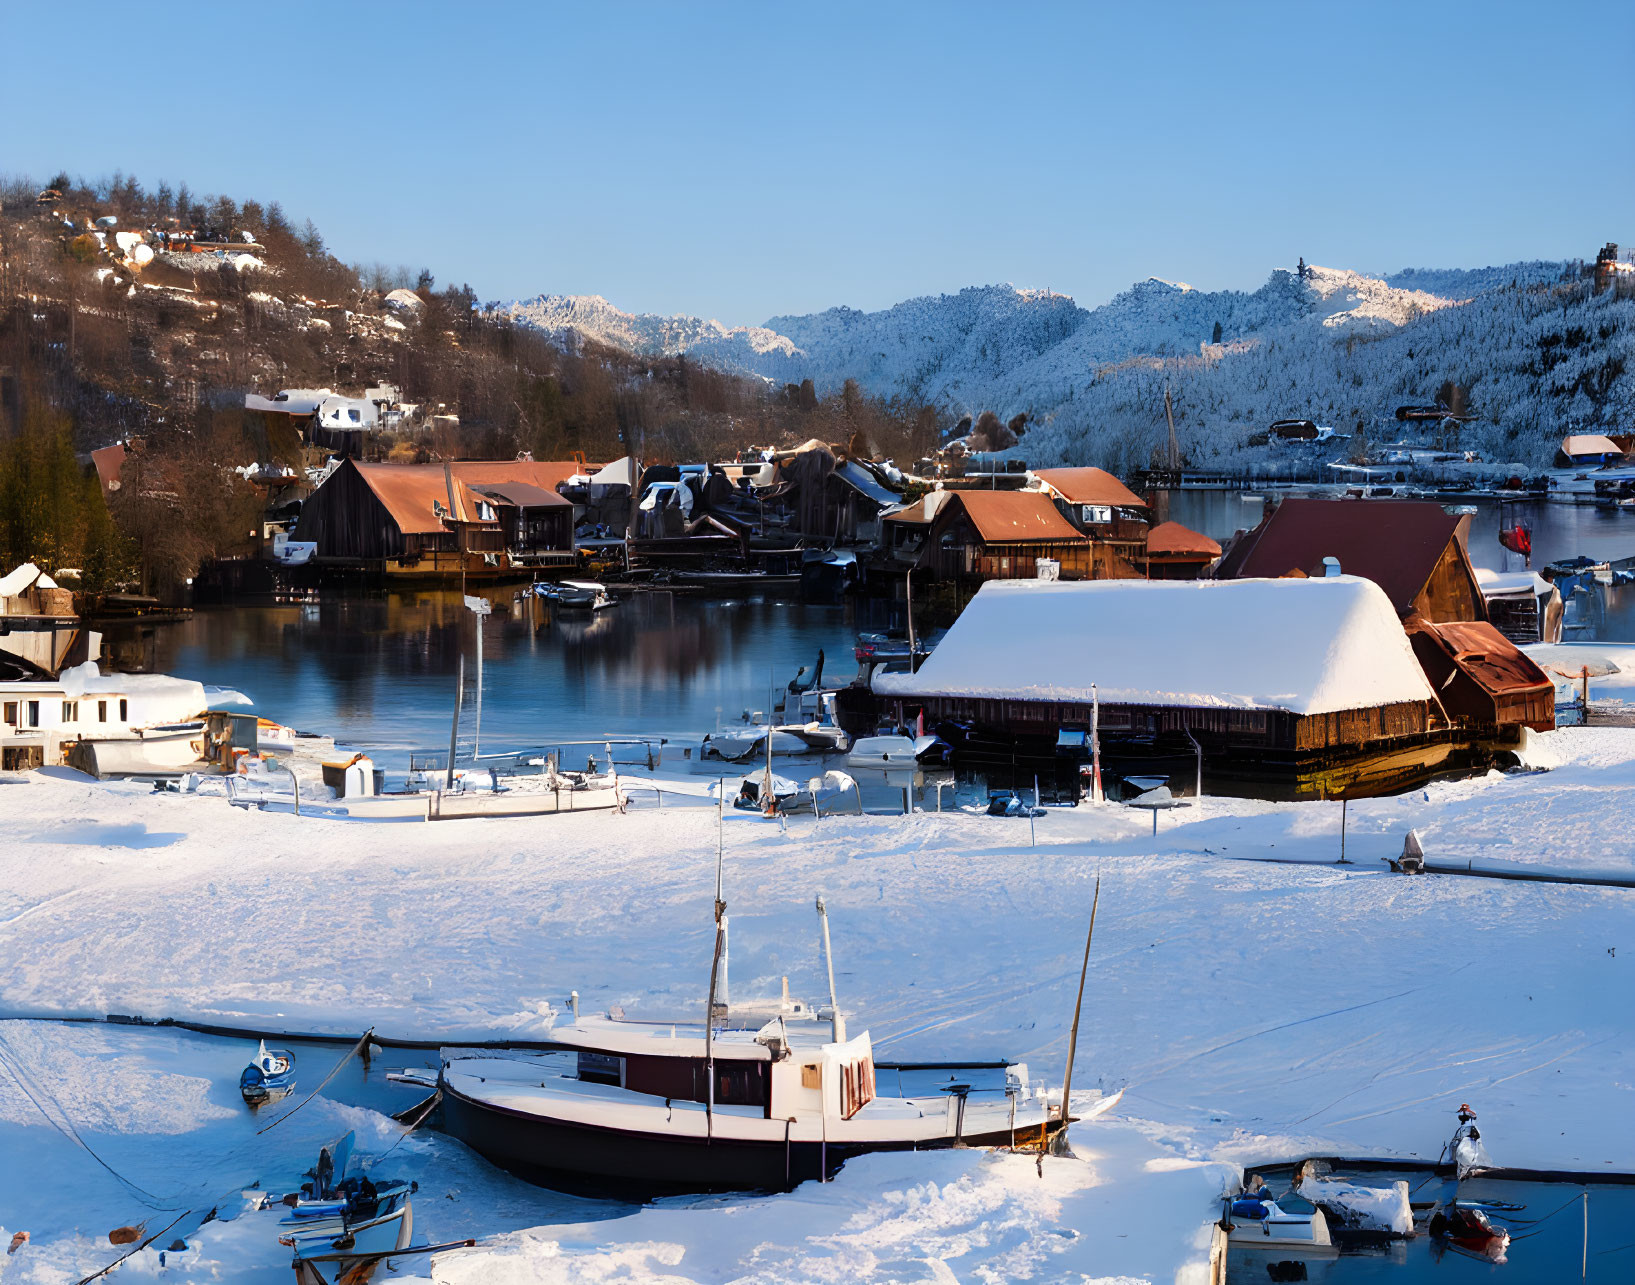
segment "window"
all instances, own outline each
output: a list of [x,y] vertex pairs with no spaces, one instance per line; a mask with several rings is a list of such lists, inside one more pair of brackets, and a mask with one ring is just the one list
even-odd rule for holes
[[78,722],[78,701],[63,700],[61,704],[61,717],[60,721],[64,724]]
[[123,723],[128,721],[128,706],[127,699],[121,698],[119,702],[119,721]]
[[26,703],[27,707],[27,726],[36,728],[40,726],[40,700],[31,700]]
[[359,410],[355,408],[348,408],[348,415],[351,422],[355,424],[361,423],[361,418]]
[[624,1058],[596,1052],[580,1051],[577,1055],[577,1067],[578,1077],[581,1081],[606,1084],[614,1086],[622,1086],[624,1081]]
[[18,719],[19,703],[15,701],[5,701],[3,708],[3,719],[5,724],[16,726]]
[[1112,510],[1110,506],[1092,505],[1082,505],[1081,510],[1082,521],[1086,524],[1106,524],[1112,522]]
[[97,704],[98,708],[98,722],[107,722],[107,706],[108,704],[106,700],[99,700]]

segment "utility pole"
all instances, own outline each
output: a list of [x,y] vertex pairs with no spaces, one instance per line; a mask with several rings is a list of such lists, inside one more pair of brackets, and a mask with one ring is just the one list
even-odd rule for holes
[[1168,467],[1171,472],[1178,472],[1180,467],[1180,456],[1172,412],[1172,400],[1170,386],[1166,383],[1164,398],[1166,419],[1168,427]]

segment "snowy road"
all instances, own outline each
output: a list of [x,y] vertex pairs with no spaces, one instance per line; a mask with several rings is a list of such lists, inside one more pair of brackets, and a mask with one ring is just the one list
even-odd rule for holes
[[[1245,1163],[1315,1152],[1435,1157],[1460,1100],[1477,1105],[1494,1156],[1508,1164],[1628,1170],[1635,1155],[1634,891],[1384,873],[1413,825],[1433,858],[1635,873],[1635,829],[1625,817],[1635,773],[1635,731],[1590,728],[1536,738],[1551,772],[1463,782],[1349,807],[1346,867],[1272,864],[1243,856],[1338,857],[1340,806],[1219,800],[1151,822],[1123,809],[1054,811],[1036,824],[964,815],[791,819],[787,829],[737,814],[724,827],[734,995],[820,989],[813,894],[824,892],[832,915],[840,996],[888,1059],[1009,1055],[1059,1080],[1092,885],[1104,878],[1074,1085],[1127,1089],[1118,1118],[1077,1131],[1081,1160],[1048,1165],[973,1156],[877,1157],[822,1191],[559,1228],[562,1213],[531,1214],[523,1197],[479,1232],[516,1231],[503,1247],[409,1266],[450,1282],[626,1274],[631,1279],[947,1278],[929,1257],[962,1279],[1140,1275],[1167,1282],[1193,1261],[1223,1161]],[[129,1013],[446,1039],[542,1035],[575,987],[588,1007],[700,1007],[707,979],[716,822],[699,806],[529,819],[381,825],[243,812],[223,802],[37,775],[0,788],[0,1008],[12,1015]],[[216,1145],[216,1079],[146,1093],[99,1131],[179,1139],[143,1150],[159,1170]],[[35,1240],[3,1280],[53,1280],[88,1261],[71,1231],[128,1221],[113,1194],[90,1215],[69,1201],[26,1204]],[[0,1074],[6,1149],[56,1139]],[[67,1109],[98,1112],[90,1064],[40,1048],[41,1067],[65,1067]],[[448,1185],[453,1143],[405,1143],[429,1186]],[[201,1235],[204,1257],[232,1263],[246,1219]],[[114,1039],[97,1028],[24,1027],[45,1042]],[[1160,1213],[1107,1212],[1133,1192],[1160,1200]],[[0,1198],[8,1211],[19,1180],[11,1165]]]

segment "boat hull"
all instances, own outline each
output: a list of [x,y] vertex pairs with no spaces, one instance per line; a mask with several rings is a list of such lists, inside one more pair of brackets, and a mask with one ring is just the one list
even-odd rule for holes
[[[805,1181],[830,1178],[847,1159],[872,1151],[942,1149],[956,1145],[953,1138],[917,1143],[830,1143],[803,1141],[771,1142],[696,1138],[619,1130],[562,1121],[473,1100],[445,1084],[442,1108],[444,1130],[496,1165],[528,1181],[561,1190],[649,1195],[697,1191],[786,1190]],[[1014,1136],[1008,1131],[963,1138],[966,1146],[1037,1145],[1039,1128],[1035,1126]],[[1053,1137],[1060,1125],[1048,1126]]]

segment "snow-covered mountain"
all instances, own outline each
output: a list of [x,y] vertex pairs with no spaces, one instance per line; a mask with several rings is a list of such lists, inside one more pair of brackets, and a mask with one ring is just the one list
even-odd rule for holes
[[600,296],[541,295],[533,299],[485,306],[487,311],[563,339],[582,338],[648,356],[688,355],[700,362],[733,372],[799,379],[804,377],[804,358],[792,341],[766,327],[726,327],[716,321],[684,316],[624,313]]
[[1229,457],[1255,428],[1281,417],[1310,417],[1352,429],[1403,402],[1427,402],[1446,380],[1469,389],[1480,420],[1471,432],[1483,450],[1518,460],[1535,460],[1563,430],[1620,427],[1635,410],[1635,302],[1586,293],[1575,264],[1533,262],[1473,270],[1410,269],[1386,277],[1307,265],[1301,272],[1278,270],[1256,291],[1202,291],[1151,277],[1092,310],[1054,292],[995,285],[918,298],[873,313],[840,307],[814,314],[772,317],[761,327],[728,327],[707,319],[625,314],[600,297],[548,296],[489,309],[565,339],[579,337],[650,355],[683,353],[703,363],[785,384],[809,377],[823,395],[851,377],[875,395],[921,400],[953,412],[1029,413],[1039,430],[1028,450],[1072,462],[1141,463],[1161,414],[1162,384],[1171,384],[1194,457]]

